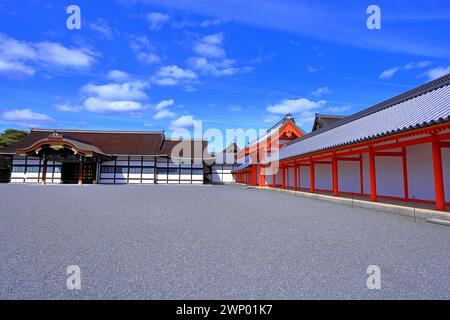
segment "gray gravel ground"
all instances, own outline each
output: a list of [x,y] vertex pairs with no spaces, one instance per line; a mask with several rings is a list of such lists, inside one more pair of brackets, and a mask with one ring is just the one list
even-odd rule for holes
[[[357,299],[450,298],[450,228],[383,213],[333,204],[271,191],[247,189],[237,186],[60,186],[0,185],[0,299],[89,299],[93,298],[158,299],[325,299],[344,298]],[[82,290],[67,290],[66,285],[66,268],[70,265],[80,265]],[[377,265],[381,268],[382,290],[369,290],[366,286],[368,265]]]

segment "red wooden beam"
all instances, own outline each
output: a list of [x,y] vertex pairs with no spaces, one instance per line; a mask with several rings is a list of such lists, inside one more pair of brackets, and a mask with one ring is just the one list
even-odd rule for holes
[[375,156],[390,157],[403,157],[403,152],[375,152]]
[[441,148],[450,148],[450,141],[442,141],[440,142]]

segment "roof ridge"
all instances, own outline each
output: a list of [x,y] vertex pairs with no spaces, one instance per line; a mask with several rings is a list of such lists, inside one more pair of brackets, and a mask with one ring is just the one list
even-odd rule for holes
[[33,128],[29,131],[40,132],[55,132],[53,131],[64,133],[72,133],[70,132],[77,133],[103,133],[122,134],[160,134],[158,135],[164,134],[164,131],[140,131],[112,130],[94,130],[72,129],[58,129],[38,128]]
[[328,131],[346,124],[391,107],[412,99],[416,98],[420,96],[450,84],[450,73],[444,76],[429,82],[389,99],[377,104],[373,106],[360,111],[354,114],[332,123],[327,126],[323,128],[309,133],[299,138],[288,143],[288,146]]

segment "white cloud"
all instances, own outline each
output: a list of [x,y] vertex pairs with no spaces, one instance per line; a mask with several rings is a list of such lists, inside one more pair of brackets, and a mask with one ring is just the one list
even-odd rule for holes
[[206,19],[200,23],[200,27],[205,28],[217,26],[224,24],[226,21],[223,19]]
[[324,69],[320,67],[316,67],[309,65],[307,67],[307,71],[311,73],[314,73],[319,72],[323,70]]
[[113,35],[113,31],[112,29],[107,23],[104,19],[97,19],[97,20],[88,24],[89,28],[96,32],[100,33],[102,35],[106,38],[108,39],[112,39]]
[[143,82],[135,81],[137,82],[114,83],[110,83],[102,85],[88,84],[82,88],[82,92],[88,95],[94,95],[100,99],[105,100],[144,100],[148,98],[147,94],[143,90],[148,87],[147,83]]
[[163,100],[160,102],[155,106],[155,110],[161,110],[170,106],[173,106],[175,102],[173,99],[168,99],[170,100]]
[[55,107],[58,111],[65,112],[77,113],[80,112],[82,107],[80,106],[75,106],[68,104],[58,104],[60,105],[56,105]]
[[125,80],[129,78],[129,74],[123,71],[119,70],[110,70],[107,75],[108,79],[115,81],[121,81]]
[[430,80],[434,80],[443,76],[450,74],[450,66],[446,67],[439,67],[429,70],[426,74],[429,78]]
[[330,107],[325,110],[330,113],[337,114],[343,113],[352,109],[352,106],[347,105],[347,106]]
[[3,112],[1,115],[2,120],[11,121],[48,121],[53,119],[49,116],[45,114],[34,112],[30,109],[14,109]]
[[84,86],[81,90],[87,97],[84,101],[84,106],[88,111],[101,113],[110,111],[111,112],[127,112],[142,111],[148,107],[141,102],[149,98],[144,91],[148,86],[148,83],[136,81],[137,82],[110,83],[102,85],[88,84]]
[[158,62],[162,59],[159,56],[153,53],[142,52],[138,52],[136,56],[137,60],[145,64],[153,64]]
[[165,66],[160,68],[156,74],[152,77],[152,81],[158,85],[167,86],[173,86],[186,81],[192,81],[197,79],[197,74],[190,70],[183,69],[175,65]]
[[234,67],[234,60],[226,59],[222,61],[211,61],[206,58],[202,57],[193,57],[189,59],[190,65],[195,69],[203,73],[212,75],[220,77],[221,76],[229,76],[234,75],[241,71],[246,71],[241,68]]
[[331,92],[331,90],[327,87],[326,86],[324,87],[319,88],[311,93],[313,94],[312,95],[320,97],[319,96],[326,94],[330,94]]
[[70,48],[55,42],[30,42],[20,41],[0,33],[0,72],[8,74],[18,72],[23,75],[30,76],[34,74],[37,67],[48,68],[53,67],[79,69],[80,68],[89,68],[95,61],[95,53],[86,48]]
[[131,38],[130,46],[131,50],[135,53],[136,59],[140,62],[146,64],[153,64],[159,62],[161,59],[157,54],[153,53],[154,49],[151,44],[149,39],[144,36],[132,36]]
[[184,128],[184,129],[188,129],[194,127],[195,123],[194,117],[191,115],[183,115],[185,116],[181,116],[175,120],[171,122],[170,128],[173,130]]
[[92,65],[94,61],[93,53],[89,50],[85,48],[79,49],[69,48],[65,47],[58,43],[50,42],[43,42],[36,44],[36,46],[40,60],[51,65],[61,66],[63,67],[86,68]]
[[176,116],[176,114],[175,113],[171,111],[166,109],[163,109],[159,111],[153,116],[154,121],[155,120],[159,120],[167,118],[172,118]]
[[303,98],[298,99],[285,99],[277,104],[267,107],[266,110],[270,113],[274,114],[283,115],[290,113],[301,113],[307,111],[313,110],[321,107],[325,105],[327,101],[320,100],[322,101],[313,101]]
[[380,74],[379,79],[383,80],[385,79],[389,79],[393,77],[400,69],[400,67],[395,67],[384,71]]
[[223,42],[224,38],[222,33],[218,33],[205,36],[193,46],[193,51],[199,55],[197,56],[189,58],[188,61],[192,68],[201,72],[201,73],[218,77],[225,76],[231,76],[241,72],[249,72],[254,69],[247,67],[240,68],[235,66],[235,61],[231,59],[227,59],[225,51],[223,47]]
[[194,51],[201,56],[212,58],[220,58],[225,56],[225,51],[223,48],[223,36],[222,32],[217,34],[214,34],[203,37],[201,40],[194,45]]
[[148,14],[147,13],[147,18],[150,23],[150,29],[153,30],[157,30],[162,28],[170,19],[169,15],[158,12],[152,12]]
[[89,97],[84,101],[84,105],[87,110],[93,112],[100,112],[98,113],[107,112],[124,112],[139,111],[144,109],[144,107],[141,103],[134,101],[128,101],[124,100],[116,101],[111,101],[103,100],[93,97]]
[[423,61],[419,62],[415,62],[402,66],[397,66],[384,71],[380,74],[379,79],[382,80],[390,79],[391,78],[400,71],[403,70],[407,70],[407,71],[415,69],[419,69],[424,68],[432,64],[432,62],[430,61]]
[[233,104],[228,106],[228,110],[231,112],[242,112],[244,109],[241,105]]
[[25,76],[30,76],[34,75],[35,71],[34,69],[20,62],[15,61],[11,61],[5,60],[0,57],[0,74],[6,74],[18,76],[22,75]]

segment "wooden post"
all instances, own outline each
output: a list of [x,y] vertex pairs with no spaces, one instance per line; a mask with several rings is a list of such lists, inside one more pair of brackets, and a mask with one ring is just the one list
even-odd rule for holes
[[311,158],[310,163],[310,192],[314,193],[315,191],[315,173],[314,162]]
[[257,182],[257,169],[256,165],[253,165],[251,166],[252,170],[252,185],[255,186],[256,186]]
[[370,200],[373,201],[377,201],[376,179],[376,173],[375,154],[372,145],[370,145],[369,148],[369,159],[370,179]]
[[433,163],[434,179],[435,191],[436,209],[440,211],[445,211],[445,197],[443,177],[442,160],[440,141],[439,142],[438,138],[434,133],[432,143],[432,153]]
[[359,161],[360,179],[360,192],[362,196],[364,193],[364,181],[363,164],[363,157],[361,153],[360,156]]
[[285,174],[285,167],[281,167],[282,173],[282,189],[285,189],[286,184],[285,183],[285,177],[286,179]]
[[409,201],[409,194],[408,179],[407,164],[406,149],[404,146],[402,149],[402,160],[403,174],[404,192],[404,197],[405,201]]
[[42,179],[42,184],[44,184],[45,186],[46,182],[47,168],[47,159],[44,159],[43,164]]
[[294,191],[297,191],[297,189],[298,181],[297,183],[298,177],[298,168],[295,164],[294,162],[294,183],[293,181],[294,185]]
[[332,178],[333,190],[333,194],[334,196],[338,196],[339,195],[338,186],[338,164],[336,156],[333,156],[332,161]]
[[79,185],[83,184],[83,177],[84,173],[83,171],[84,167],[83,169],[84,163],[83,165],[83,160],[84,159],[80,158],[79,175],[79,179],[78,183]]

